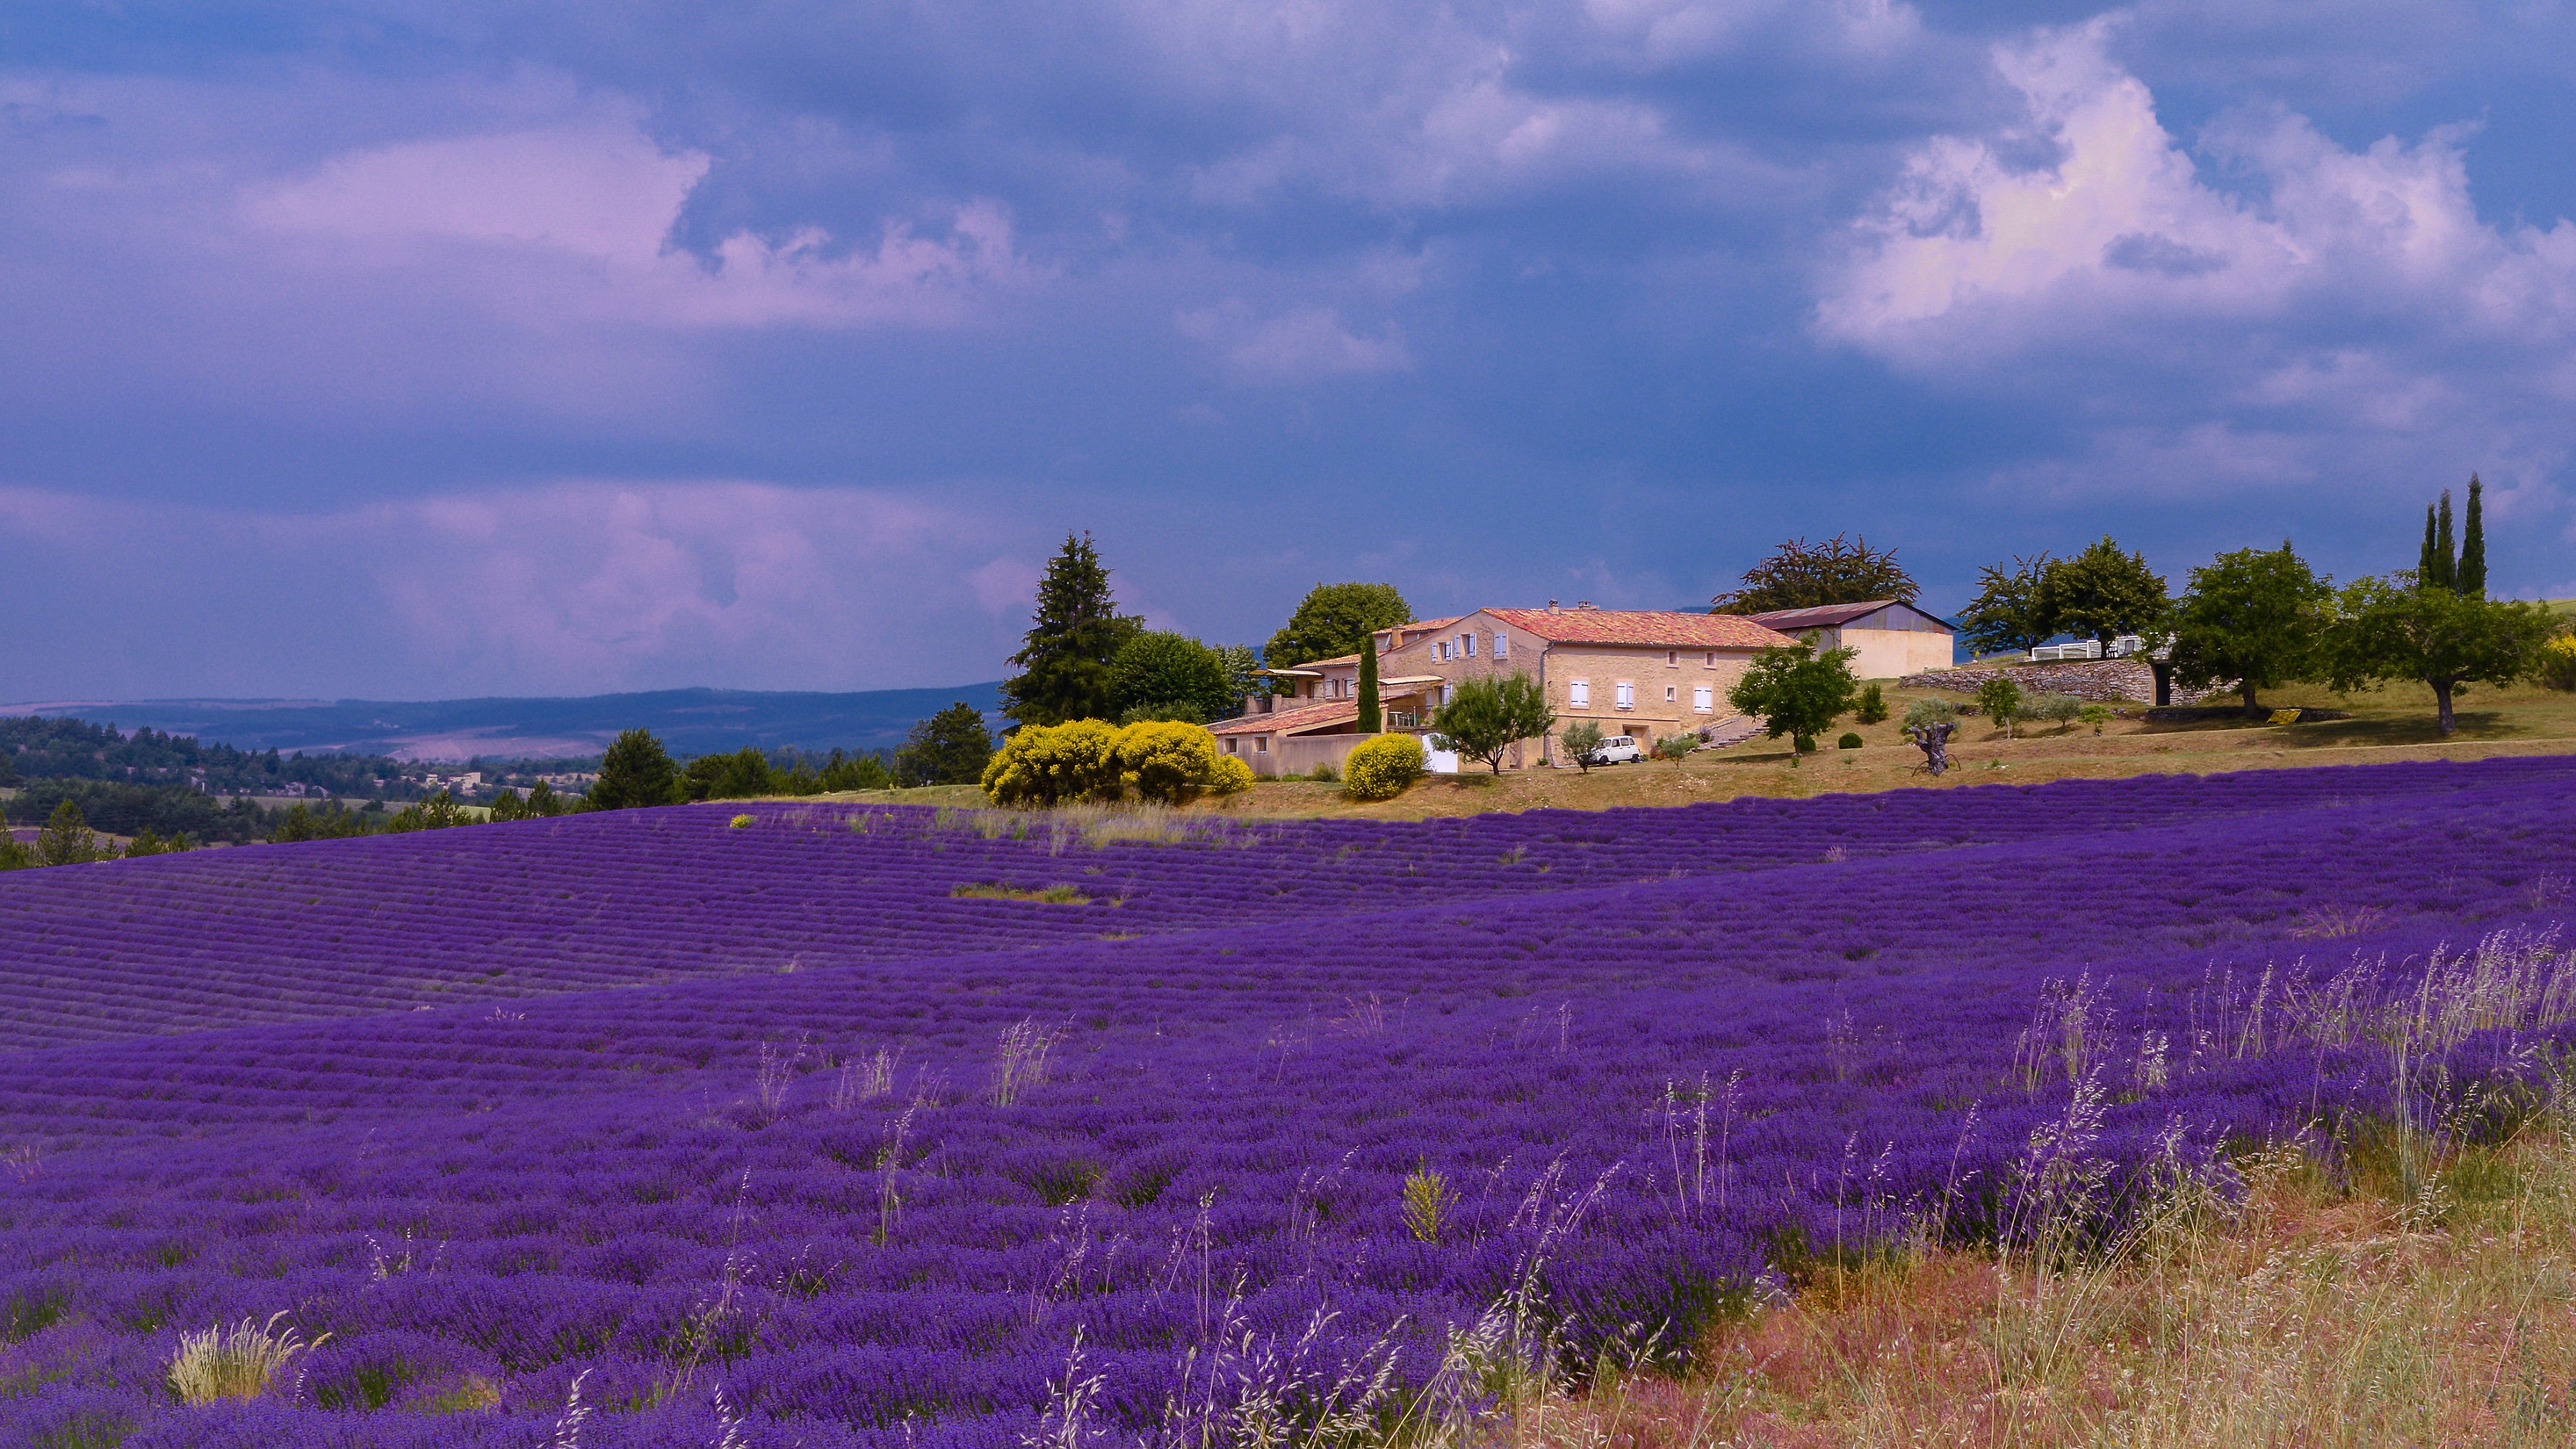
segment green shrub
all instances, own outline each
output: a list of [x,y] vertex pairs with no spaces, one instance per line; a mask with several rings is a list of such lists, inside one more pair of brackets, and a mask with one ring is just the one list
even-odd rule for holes
[[680,786],[687,799],[694,801],[753,798],[779,792],[776,774],[762,750],[748,745],[737,753],[704,755],[690,760],[680,773]]
[[729,822],[729,828],[747,828],[752,826],[756,823],[754,815],[746,813],[734,815]]
[[2084,701],[2074,696],[2060,693],[2036,693],[2024,701],[2022,713],[2025,718],[2057,723],[2061,734],[2074,722],[2083,716]]
[[1341,773],[1328,761],[1317,763],[1307,777],[1315,782],[1336,783],[1341,780]]
[[1884,697],[1882,686],[1871,682],[1862,689],[1855,707],[1855,718],[1860,724],[1871,725],[1883,722],[1889,718],[1890,711]]
[[1371,801],[1391,799],[1400,795],[1424,774],[1425,754],[1419,739],[1407,734],[1382,734],[1354,748],[1347,759],[1345,793],[1354,800]]
[[1977,708],[2010,736],[2013,724],[2024,712],[2023,695],[2017,684],[2009,678],[1999,675],[1983,684],[1977,693]]
[[981,779],[984,791],[996,804],[1046,806],[1070,803],[1115,801],[1125,790],[1118,748],[1119,729],[1101,720],[1079,720],[1054,726],[1026,726],[1015,732],[988,764]]
[[1853,732],[1846,732],[1839,737],[1837,744],[1839,749],[1849,750],[1862,748],[1865,744],[1862,736]]
[[1597,723],[1590,720],[1579,720],[1567,726],[1558,737],[1560,746],[1581,771],[1588,774],[1591,753],[1601,746],[1603,735]]
[[1802,755],[1814,752],[1816,748],[1816,741],[1812,735],[1802,734],[1792,735],[1793,749],[1797,755]]

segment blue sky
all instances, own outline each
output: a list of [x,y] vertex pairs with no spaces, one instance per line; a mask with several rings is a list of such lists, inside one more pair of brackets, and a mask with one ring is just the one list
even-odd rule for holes
[[1899,550],[1938,609],[1964,600],[1980,563],[2113,534],[2176,579],[2218,550],[2288,538],[2338,578],[2411,564],[2424,501],[2476,470],[2488,481],[2496,582],[2520,594],[2576,595],[2576,20],[2557,4],[1906,5],[1863,0],[1524,0],[1517,4],[1245,3],[304,4],[18,6],[0,25],[0,569],[16,607],[0,642],[0,698],[567,693],[690,685],[836,689],[951,684],[1000,674],[1040,563],[1070,527],[1094,532],[1131,607],[1214,641],[1262,639],[1316,580],[1392,580],[1425,613],[1559,597],[1641,608],[1706,599],[1782,537],[1856,531]]

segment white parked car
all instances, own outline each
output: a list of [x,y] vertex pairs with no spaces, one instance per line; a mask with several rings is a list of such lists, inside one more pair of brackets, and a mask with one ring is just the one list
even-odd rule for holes
[[1590,763],[1597,765],[1608,765],[1622,763],[1641,763],[1649,757],[1634,738],[1624,735],[1606,737],[1589,755]]

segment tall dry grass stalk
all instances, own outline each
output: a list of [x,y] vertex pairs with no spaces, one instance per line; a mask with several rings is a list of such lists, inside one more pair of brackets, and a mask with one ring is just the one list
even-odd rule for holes
[[2280,1151],[2246,1165],[2247,1194],[2235,1203],[2182,1182],[2102,1254],[1920,1249],[1850,1269],[1820,1268],[1787,1300],[1720,1329],[1703,1345],[1695,1377],[1604,1379],[1583,1396],[1551,1388],[1520,1398],[1506,1436],[1522,1449],[1820,1449],[1867,1446],[2201,1449],[2569,1444],[2576,1441],[2576,1119],[2563,1109],[2544,1114],[2499,1148],[2448,1148],[2419,1188],[2381,1154],[2330,1174],[2301,1154]]
[[308,1344],[296,1329],[278,1327],[288,1315],[283,1309],[263,1324],[246,1318],[229,1331],[218,1325],[199,1332],[183,1333],[165,1376],[173,1392],[184,1404],[201,1405],[227,1399],[244,1400],[260,1397],[292,1360],[330,1338],[328,1333]]

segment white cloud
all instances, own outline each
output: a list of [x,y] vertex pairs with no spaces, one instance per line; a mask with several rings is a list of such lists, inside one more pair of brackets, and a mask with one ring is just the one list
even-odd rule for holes
[[[2406,313],[2445,327],[2563,343],[2576,331],[2576,224],[2493,231],[2476,217],[2455,132],[2439,132],[2412,146],[2387,138],[2360,153],[2343,150],[2294,114],[2234,114],[2204,137],[2212,156],[2251,176],[2248,196],[2205,183],[2191,156],[2159,123],[2148,88],[2107,57],[2107,19],[1998,49],[1994,64],[2026,102],[2028,130],[2014,137],[1936,137],[1909,157],[1901,183],[1855,229],[1853,254],[1829,283],[1817,315],[1823,332],[1910,363],[1948,367],[1962,352],[2003,353],[2093,336],[2115,342],[2125,321],[2268,321],[2322,305],[2371,314]],[[2054,162],[2027,168],[2007,160],[2006,140],[2050,148]]]
[[[34,489],[0,489],[0,559],[32,590],[76,600],[83,619],[45,622],[41,604],[0,648],[0,666],[45,694],[298,693],[424,697],[469,693],[562,694],[689,684],[841,689],[960,683],[996,677],[1015,631],[1003,593],[1028,579],[1027,539],[989,513],[892,491],[852,488],[793,489],[752,482],[573,481],[502,492],[446,495],[311,514],[132,505]],[[106,597],[77,583],[99,576],[125,581]],[[116,652],[68,643],[103,636],[126,641]]]
[[665,153],[628,120],[589,120],[512,132],[410,141],[342,154],[297,177],[249,188],[240,208],[247,225],[291,245],[290,260],[304,268],[395,272],[529,318],[561,313],[663,326],[952,324],[965,319],[981,296],[1034,281],[1037,273],[1018,255],[1008,208],[988,199],[948,207],[936,218],[942,235],[922,235],[909,219],[888,220],[872,245],[844,246],[820,228],[801,228],[780,239],[735,231],[704,260],[670,242],[682,208],[711,165],[703,152]]
[[2536,519],[2555,510],[2554,476],[2576,441],[2576,224],[2487,226],[2473,203],[2458,129],[2347,150],[2302,117],[2272,107],[2226,113],[2198,138],[2205,167],[2159,121],[2149,88],[2110,59],[2106,19],[1998,48],[1993,63],[2024,103],[2020,125],[1990,136],[1935,136],[1907,156],[1901,181],[1852,226],[1847,252],[1824,267],[1815,322],[1823,337],[1863,349],[1943,390],[1999,396],[2076,434],[2060,455],[2005,467],[1991,481],[2017,496],[2228,496],[2231,489],[2361,491],[2396,501],[2483,471],[2510,507]]
[[1262,318],[1241,300],[1230,300],[1216,306],[1179,312],[1175,322],[1182,335],[1216,349],[1234,373],[1252,382],[1292,383],[1410,369],[1413,360],[1400,334],[1391,327],[1378,337],[1361,336],[1346,327],[1335,309],[1309,306]]

